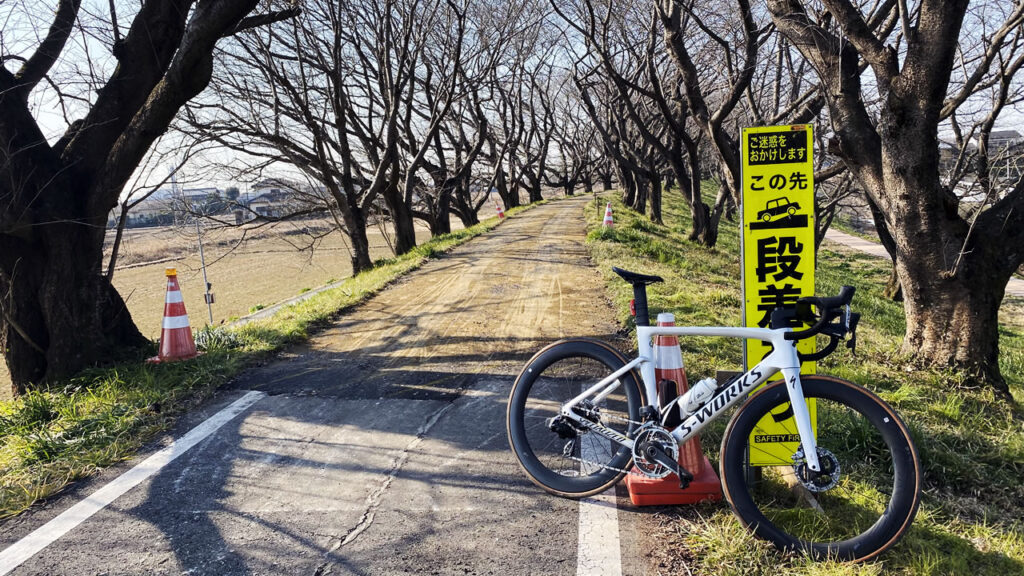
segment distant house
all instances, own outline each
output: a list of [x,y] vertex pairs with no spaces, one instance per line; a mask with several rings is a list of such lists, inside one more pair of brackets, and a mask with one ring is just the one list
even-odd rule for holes
[[170,213],[172,208],[168,199],[164,198],[158,198],[150,197],[140,202],[129,210],[129,218],[151,218]]
[[[945,140],[939,139],[939,156],[940,170],[947,173],[953,170],[959,157],[960,151],[956,144]],[[973,147],[973,144],[968,144],[969,147]]]
[[274,191],[268,191],[257,195],[249,200],[248,205],[249,210],[258,215],[263,217],[274,218],[279,218],[285,216],[291,209],[294,203],[293,194],[288,192],[278,189]]
[[214,187],[206,187],[202,188],[181,189],[179,196],[186,200],[193,201],[201,201],[213,196],[218,197],[222,196],[221,190]]
[[300,191],[304,188],[302,184],[285,178],[265,178],[256,182],[250,187],[251,193],[254,197],[266,193],[292,193]]
[[989,136],[989,148],[992,154],[1020,143],[1024,140],[1020,133],[1015,130],[1003,130],[1001,131],[992,131]]
[[252,185],[244,203],[248,206],[250,215],[260,216],[270,218],[281,218],[290,216],[300,212],[309,217],[312,210],[323,206],[323,199],[329,195],[325,187],[314,187],[298,182],[283,178],[265,178]]
[[[165,225],[173,221],[173,207],[170,198],[154,195],[139,202],[130,208],[125,223],[126,227],[131,228]],[[111,211],[107,226],[112,227],[116,226],[119,220],[121,207],[117,206]]]

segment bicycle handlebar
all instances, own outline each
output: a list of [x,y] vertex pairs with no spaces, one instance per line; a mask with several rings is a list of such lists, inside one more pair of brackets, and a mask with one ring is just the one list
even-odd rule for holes
[[[821,298],[817,297],[808,297],[802,298],[797,301],[799,319],[804,319],[808,316],[809,310],[803,313],[804,318],[800,318],[800,308],[812,305],[817,308],[819,317],[815,323],[808,329],[788,332],[784,338],[788,340],[799,340],[814,336],[825,330],[827,335],[837,338],[844,336],[850,329],[852,315],[848,309],[856,289],[851,286],[843,286],[838,296]],[[839,317],[841,321],[835,325],[831,322]]]

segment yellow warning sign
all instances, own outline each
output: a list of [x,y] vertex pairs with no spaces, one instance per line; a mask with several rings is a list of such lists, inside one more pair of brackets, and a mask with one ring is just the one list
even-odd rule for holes
[[[814,295],[815,240],[812,125],[791,125],[743,129],[741,138],[742,172],[741,212],[743,220],[742,241],[742,265],[745,326],[768,327],[771,311],[780,306],[794,306],[797,299]],[[792,454],[799,448],[799,438],[790,407],[764,417],[751,434],[749,456],[751,466],[790,465]],[[750,339],[745,345],[744,360],[747,368],[756,364],[769,352],[769,345]],[[803,353],[814,352],[814,338],[799,341],[798,348]],[[814,363],[808,362],[802,366],[802,374],[814,373]],[[812,399],[808,404],[816,430],[816,415]]]

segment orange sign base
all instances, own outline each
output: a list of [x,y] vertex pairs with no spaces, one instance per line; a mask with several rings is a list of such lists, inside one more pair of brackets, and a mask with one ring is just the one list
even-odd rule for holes
[[722,497],[720,481],[709,461],[705,455],[702,471],[695,473],[695,478],[685,490],[680,490],[678,480],[674,474],[660,479],[654,479],[635,474],[626,475],[626,484],[629,491],[631,502],[636,506],[670,505],[691,504],[703,501],[719,501]]

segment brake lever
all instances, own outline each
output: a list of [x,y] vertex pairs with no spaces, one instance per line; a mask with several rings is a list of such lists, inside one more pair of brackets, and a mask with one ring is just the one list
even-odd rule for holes
[[851,313],[849,316],[849,329],[850,337],[845,346],[851,350],[851,355],[856,356],[856,330],[860,317],[860,313]]

